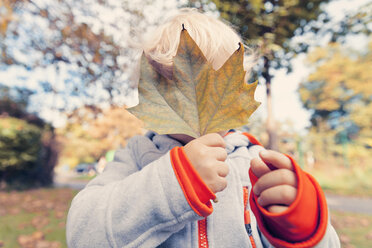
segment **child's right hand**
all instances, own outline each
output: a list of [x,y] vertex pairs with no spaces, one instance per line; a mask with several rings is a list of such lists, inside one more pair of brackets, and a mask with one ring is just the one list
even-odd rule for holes
[[228,175],[229,171],[228,165],[225,162],[227,155],[225,148],[226,145],[224,140],[219,134],[215,133],[210,133],[193,140],[184,146],[184,151],[186,155],[207,186],[210,188],[213,193],[219,192],[225,189],[227,185],[227,181],[225,177]]

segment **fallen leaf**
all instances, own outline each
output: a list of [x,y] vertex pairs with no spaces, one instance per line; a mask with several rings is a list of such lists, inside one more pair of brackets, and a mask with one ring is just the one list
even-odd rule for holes
[[21,230],[25,229],[26,227],[30,226],[30,223],[26,222],[22,222],[24,223],[20,223],[18,226],[18,229]]
[[35,246],[35,248],[50,248],[50,242],[43,240],[39,241],[38,241]]
[[138,89],[139,95],[139,104],[128,110],[144,122],[145,128],[155,131],[160,134],[186,134],[193,137],[198,137],[208,133],[223,131],[242,126],[247,123],[249,117],[260,104],[254,100],[254,94],[257,84],[247,84],[244,80],[245,73],[243,66],[244,49],[242,43],[219,70],[215,71],[206,59],[204,55],[185,29],[182,29],[180,38],[180,42],[177,53],[173,60],[173,71],[171,79],[160,74],[153,67],[145,54],[142,55],[139,85]]
[[21,247],[34,247],[34,243],[35,241],[31,235],[19,235],[17,239],[18,242]]
[[45,236],[43,232],[37,231],[29,235],[22,235],[18,236],[18,241],[19,245],[23,248],[59,248],[61,247],[61,243],[57,241],[48,241],[44,240]]
[[32,226],[33,226],[37,229],[39,230],[45,226],[49,224],[49,220],[48,217],[42,216],[35,216],[31,221]]
[[66,227],[66,223],[63,221],[59,223],[58,222],[58,227],[61,228],[65,228]]
[[61,246],[61,244],[59,242],[55,241],[51,241],[41,240],[36,243],[35,248],[60,248]]
[[370,231],[366,234],[366,239],[371,240],[372,240],[372,230]]
[[352,239],[348,236],[344,234],[342,234],[339,236],[341,243],[343,243],[345,245],[349,244],[351,240]]
[[61,211],[56,211],[55,213],[55,217],[58,219],[64,218],[65,216],[65,212]]
[[43,240],[44,238],[44,233],[40,231],[37,231],[32,234],[32,238],[35,240]]
[[21,209],[17,207],[15,207],[8,210],[8,211],[10,215],[18,215],[21,211]]
[[7,213],[6,209],[0,208],[0,216],[5,216]]
[[360,225],[364,227],[370,226],[369,225],[370,223],[368,219],[360,219]]

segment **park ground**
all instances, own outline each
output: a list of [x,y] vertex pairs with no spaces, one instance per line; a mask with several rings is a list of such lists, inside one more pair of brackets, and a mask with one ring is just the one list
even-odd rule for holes
[[[26,248],[59,248],[66,247],[65,236],[66,218],[68,209],[72,199],[77,193],[78,189],[64,188],[44,188],[24,191],[0,191],[0,247],[13,248],[19,247]],[[337,208],[331,207],[331,220],[339,235],[342,243],[342,247],[349,248],[363,248],[371,247],[372,239],[372,213],[355,213],[336,210]]]

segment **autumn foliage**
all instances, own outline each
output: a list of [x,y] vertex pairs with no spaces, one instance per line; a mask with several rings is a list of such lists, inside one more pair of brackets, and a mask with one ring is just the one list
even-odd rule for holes
[[[307,81],[302,84],[299,90],[300,96],[305,108],[312,110],[311,120],[312,126],[310,129],[309,136],[315,149],[320,148],[319,154],[323,154],[323,160],[326,156],[326,153],[341,156],[344,154],[345,159],[349,159],[353,161],[356,159],[367,159],[371,158],[372,152],[372,106],[371,98],[372,92],[372,78],[370,70],[372,67],[372,41],[370,40],[367,51],[362,54],[358,54],[352,51],[345,49],[338,43],[331,43],[326,47],[322,48],[318,48],[308,55],[308,60],[309,64],[316,65],[316,70],[309,77]],[[357,164],[364,164],[359,161]]]
[[128,139],[133,136],[144,132],[142,128],[142,122],[136,118],[123,107],[111,107],[103,110],[93,106],[86,106],[77,109],[69,115],[69,120],[66,126],[57,130],[58,136],[57,138],[62,147],[59,164],[67,164],[73,167],[80,163],[91,163],[96,161],[108,151],[117,149],[125,146]]
[[16,188],[21,188],[33,186],[46,186],[51,184],[53,179],[53,170],[57,160],[57,145],[55,139],[54,129],[48,124],[34,114],[27,113],[26,108],[28,95],[27,91],[19,90],[10,90],[6,87],[0,85],[0,184],[4,182],[9,186]]

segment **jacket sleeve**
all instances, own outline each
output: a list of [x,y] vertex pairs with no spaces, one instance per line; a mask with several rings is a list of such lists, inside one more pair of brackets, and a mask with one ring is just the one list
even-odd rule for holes
[[[252,210],[256,216],[263,242],[268,247],[274,247],[268,244],[271,244],[277,247],[294,247],[298,248],[319,247],[340,247],[339,239],[329,221],[327,205],[325,197],[319,185],[312,176],[302,171],[295,161],[289,156],[288,156],[292,163],[297,177],[298,185],[297,197],[287,210],[281,213],[271,213],[257,203],[257,197],[251,192],[250,202]],[[249,173],[253,186],[258,179],[250,170]]]
[[156,247],[167,239],[174,233],[182,229],[188,222],[203,219],[189,205],[177,180],[171,164],[169,152],[139,170],[128,148],[120,151],[120,159],[108,164],[104,172],[89,183],[73,200],[68,215],[66,232],[68,247]]
[[[338,238],[338,236],[335,230],[332,225],[328,224],[327,229],[323,237],[319,242],[319,243],[312,247],[315,248],[339,248],[341,247],[340,242]],[[268,240],[262,233],[260,233],[261,241],[263,245],[263,247],[268,248],[274,248],[277,246],[273,246]],[[301,247],[303,246],[299,246],[297,247]]]

